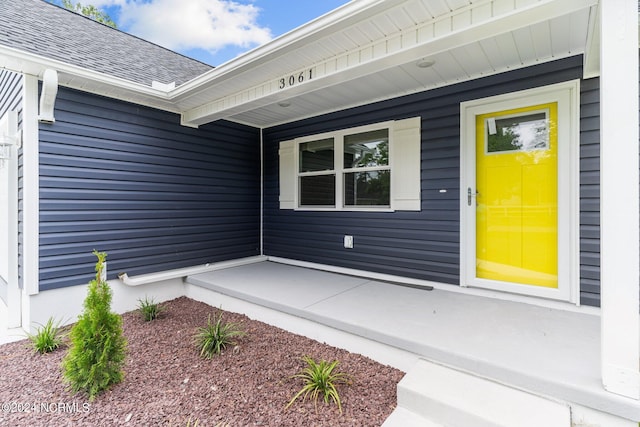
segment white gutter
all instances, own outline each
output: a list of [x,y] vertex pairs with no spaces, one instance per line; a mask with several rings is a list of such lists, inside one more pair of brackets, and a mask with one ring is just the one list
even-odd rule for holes
[[120,99],[133,100],[137,103],[175,113],[180,113],[170,96],[171,91],[163,90],[78,66],[13,48],[0,45],[0,67],[15,72],[42,78],[45,69],[52,69],[58,72],[59,84],[85,91],[113,97],[116,93]]
[[[120,88],[133,91],[150,96],[158,97],[168,100],[170,99],[166,91],[154,89],[150,86],[145,85],[121,78],[110,75],[39,55],[9,47],[0,45],[0,65],[3,65],[12,70],[17,72],[41,76],[43,71],[47,68],[53,68],[60,72],[66,73],[79,78],[84,78],[99,83],[116,86]],[[11,66],[14,63],[21,64],[25,67],[15,66]]]
[[244,258],[216,263],[208,263],[203,265],[178,269],[168,270],[161,272],[145,274],[133,277],[129,277],[126,272],[118,274],[118,278],[127,286],[138,286],[173,279],[185,277],[191,275],[218,270],[267,261],[267,256],[257,256]]
[[260,128],[260,255],[264,256],[264,149],[263,128]]

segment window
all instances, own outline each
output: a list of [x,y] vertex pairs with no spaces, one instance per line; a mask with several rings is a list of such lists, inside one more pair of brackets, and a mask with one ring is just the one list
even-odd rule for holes
[[486,119],[486,127],[487,131],[485,137],[486,142],[485,147],[486,153],[496,153],[514,151],[529,151],[549,148],[549,127],[548,110],[506,117],[497,118],[493,117]]
[[420,117],[388,122],[284,141],[280,145],[280,209],[332,210],[420,210]]
[[343,152],[344,156],[344,206],[390,206],[390,178],[391,174],[389,160],[389,132],[387,128],[379,130],[347,135],[344,138]]
[[299,144],[299,181],[300,203],[303,206],[333,206],[335,202],[335,147],[334,138],[322,139]]

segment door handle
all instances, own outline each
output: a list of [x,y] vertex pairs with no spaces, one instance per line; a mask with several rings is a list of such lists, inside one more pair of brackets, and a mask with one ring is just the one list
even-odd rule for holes
[[478,193],[480,192],[473,192],[471,188],[472,187],[468,187],[467,195],[468,201],[468,206],[471,206],[472,204],[473,197],[475,197],[480,194]]

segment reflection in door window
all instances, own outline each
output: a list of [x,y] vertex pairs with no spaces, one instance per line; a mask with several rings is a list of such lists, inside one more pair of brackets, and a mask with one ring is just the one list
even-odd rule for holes
[[491,117],[486,119],[486,153],[495,153],[513,151],[526,151],[548,149],[549,145],[549,123],[547,111],[542,111],[517,116],[497,118]]

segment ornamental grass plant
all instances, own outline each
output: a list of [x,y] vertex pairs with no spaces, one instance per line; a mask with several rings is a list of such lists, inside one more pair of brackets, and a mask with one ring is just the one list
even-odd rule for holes
[[325,403],[328,404],[331,400],[337,405],[340,413],[342,413],[342,407],[339,393],[336,387],[339,384],[351,384],[351,379],[349,375],[345,373],[335,371],[339,362],[335,360],[331,362],[324,360],[317,362],[309,356],[303,356],[302,360],[306,363],[306,366],[298,373],[290,378],[299,378],[303,380],[303,386],[289,402],[285,408],[289,408],[300,396],[304,402],[308,397],[313,400],[317,412],[317,404],[318,398],[322,395]]
[[207,325],[203,327],[199,327],[194,337],[201,356],[207,359],[211,359],[215,355],[219,355],[228,345],[236,345],[235,338],[244,336],[246,334],[238,323],[228,322],[223,322],[222,317],[222,311],[218,316],[214,316],[213,322],[210,315],[208,318]]
[[150,299],[146,297],[143,299],[138,299],[138,310],[142,317],[144,321],[151,321],[157,319],[165,309],[161,304],[155,302],[153,298]]
[[48,353],[53,351],[60,347],[63,342],[64,335],[60,331],[60,321],[54,323],[54,319],[51,316],[44,325],[40,324],[36,329],[35,334],[26,334],[34,350],[41,354]]

